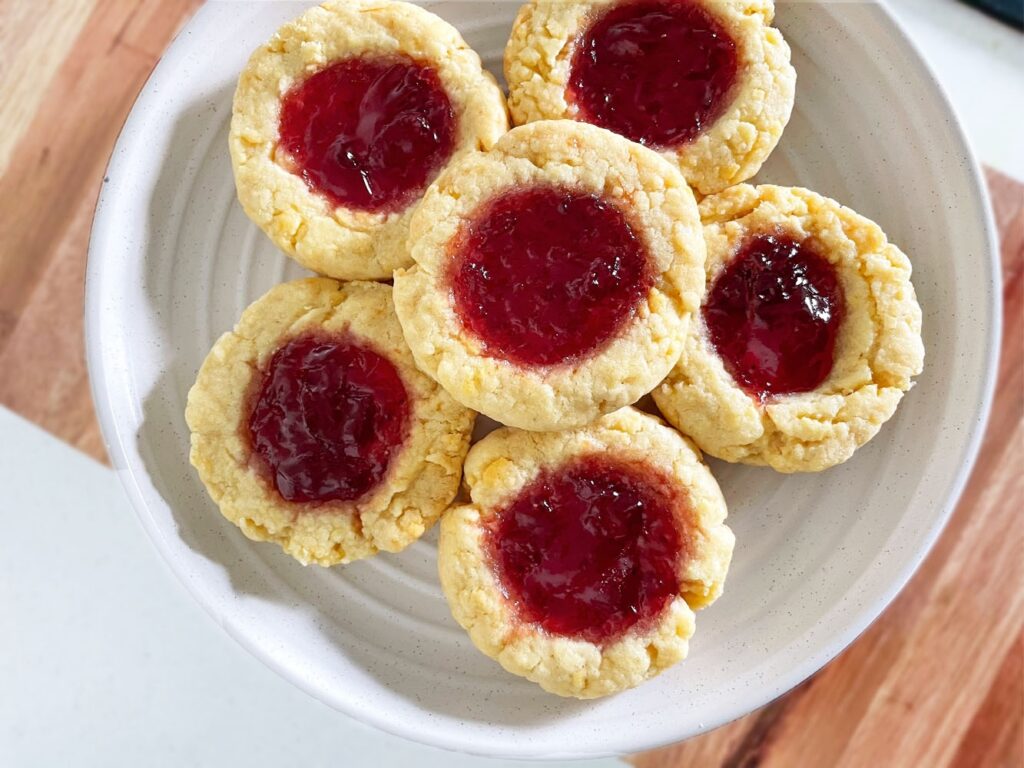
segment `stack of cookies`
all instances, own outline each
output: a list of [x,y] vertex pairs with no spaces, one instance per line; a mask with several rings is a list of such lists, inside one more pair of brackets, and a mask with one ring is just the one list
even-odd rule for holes
[[[534,0],[519,11],[505,53],[508,99],[455,29],[421,7],[387,0],[331,0],[282,27],[244,68],[235,96],[229,146],[241,205],[253,221],[287,254],[320,276],[279,285],[253,304],[212,349],[188,398],[192,461],[221,512],[252,539],[275,542],[301,562],[328,566],[405,548],[441,519],[438,573],[453,615],[483,652],[554,693],[590,699],[635,686],[685,657],[696,612],[720,596],[734,547],[723,495],[700,453],[789,472],[819,471],[845,461],[889,419],[923,365],[920,318],[907,258],[872,221],[808,189],[745,185],[777,145],[793,108],[796,76],[770,0]],[[469,447],[478,413],[502,425]]]

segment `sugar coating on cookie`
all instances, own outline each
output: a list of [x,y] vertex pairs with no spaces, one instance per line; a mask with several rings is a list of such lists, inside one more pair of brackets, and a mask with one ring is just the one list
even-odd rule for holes
[[234,99],[229,145],[239,199],[245,212],[280,248],[310,270],[341,279],[389,279],[394,269],[410,263],[404,246],[411,210],[426,187],[447,163],[469,151],[490,147],[508,127],[504,98],[493,77],[483,69],[479,58],[450,24],[410,3],[375,0],[341,0],[317,6],[280,28],[270,41],[255,51],[240,76]]
[[507,425],[534,430],[569,429],[631,403],[655,387],[676,362],[691,312],[696,310],[703,285],[704,244],[693,194],[677,170],[656,153],[596,126],[566,120],[536,122],[509,131],[489,152],[468,155],[441,174],[425,195],[411,221],[409,245],[416,267],[395,273],[396,310],[417,363],[459,402]]
[[506,428],[493,433],[472,447],[465,466],[470,503],[454,507],[442,518],[439,551],[440,582],[453,614],[482,652],[500,662],[506,670],[534,681],[552,693],[580,698],[605,696],[637,685],[685,658],[695,626],[694,612],[714,601],[721,594],[735,539],[725,523],[726,505],[714,477],[685,439],[655,418],[626,407],[581,429],[552,433],[534,433]]
[[588,0],[570,3],[553,0],[534,0],[521,8],[505,51],[504,68],[509,87],[509,107],[515,125],[546,119],[569,118],[602,126],[659,151],[678,166],[690,184],[703,195],[719,191],[754,176],[777,144],[790,117],[794,101],[796,74],[790,63],[790,50],[779,30],[773,27],[774,3],[769,0]]
[[923,367],[924,349],[921,334],[921,312],[911,280],[911,262],[874,222],[829,199],[802,188],[741,185],[704,199],[700,205],[708,249],[707,288],[699,317],[687,334],[684,353],[666,381],[652,393],[663,415],[707,453],[729,461],[766,465],[783,472],[818,471],[845,461],[889,419]]
[[367,557],[379,551],[399,551],[417,539],[432,525],[457,492],[475,415],[451,399],[438,385],[416,368],[394,313],[390,286],[311,277],[277,286],[247,308],[235,329],[221,336],[208,355],[189,394],[185,417],[191,431],[191,461],[222,514],[253,540],[275,542],[303,564],[333,565]]

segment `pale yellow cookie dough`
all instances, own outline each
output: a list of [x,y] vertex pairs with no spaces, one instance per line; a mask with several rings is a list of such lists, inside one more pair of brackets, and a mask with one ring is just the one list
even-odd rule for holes
[[703,200],[700,206],[708,248],[707,285],[711,285],[740,245],[752,235],[780,230],[799,240],[807,239],[834,265],[845,297],[845,313],[836,343],[834,369],[815,391],[771,398],[763,404],[746,393],[731,378],[707,338],[704,323],[696,319],[687,335],[685,351],[675,369],[652,395],[665,417],[709,454],[733,462],[768,465],[781,472],[818,471],[846,461],[858,447],[870,440],[891,416],[923,366],[924,350],[921,335],[921,312],[911,280],[911,261],[888,240],[878,225],[834,201],[802,188],[741,185]]
[[[678,358],[690,314],[697,309],[703,288],[704,243],[693,194],[678,171],[658,154],[597,127],[571,121],[541,121],[511,130],[489,152],[470,154],[448,168],[428,190],[411,220],[409,245],[416,267],[395,272],[395,303],[405,335],[420,368],[436,379],[456,400],[507,425],[533,430],[555,430],[583,425],[604,414],[636,401],[660,382]],[[466,330],[456,312],[446,273],[452,254],[451,244],[463,224],[485,203],[506,190],[537,184],[562,186],[602,195],[628,214],[631,226],[646,245],[655,276],[653,287],[618,336],[587,358],[554,366],[520,366],[486,354],[480,341]]]
[[[685,658],[695,626],[694,612],[710,604],[720,595],[732,555],[735,537],[725,523],[727,507],[714,477],[685,439],[653,417],[626,407],[582,429],[557,433],[532,433],[506,428],[491,434],[472,448],[466,460],[466,480],[471,502],[451,509],[442,519],[439,549],[439,570],[442,587],[456,621],[467,630],[474,644],[486,655],[499,661],[506,670],[534,681],[553,694],[593,699],[635,686]],[[679,592],[653,627],[635,628],[604,647],[582,639],[549,634],[540,627],[518,622],[485,552],[484,525],[542,472],[582,456],[605,456],[645,465],[678,482],[689,507],[679,512],[687,551],[679,560]]]
[[[188,397],[186,419],[191,430],[191,461],[220,511],[252,540],[275,542],[303,564],[333,565],[367,557],[380,550],[397,552],[423,535],[456,495],[475,416],[450,398],[442,389],[416,368],[394,313],[390,286],[356,282],[346,284],[323,278],[309,278],[279,285],[247,308],[235,329],[220,337],[204,362]],[[346,332],[368,343],[395,365],[409,394],[410,430],[380,485],[356,501],[309,505],[285,501],[254,463],[247,433],[248,416],[246,405],[254,378],[282,344],[304,331]]]
[[453,160],[466,152],[490,147],[508,128],[505,100],[493,77],[483,69],[479,58],[451,25],[425,10],[409,3],[384,0],[335,0],[313,8],[279,29],[270,41],[255,51],[241,74],[234,99],[229,145],[239,200],[247,215],[284,251],[310,270],[341,279],[389,279],[394,269],[411,263],[404,245],[413,203],[398,213],[380,213],[337,208],[307,187],[302,178],[288,170],[278,150],[281,97],[297,82],[338,59],[367,55],[404,54],[435,69],[452,103],[458,125]]
[[[790,63],[790,49],[778,29],[770,26],[774,17],[773,0],[692,0],[700,3],[723,25],[737,45],[739,56],[739,79],[730,96],[732,102],[715,122],[689,143],[660,152],[678,166],[690,184],[701,194],[711,194],[753,177],[776,146],[789,119],[794,104],[796,73]],[[534,0],[521,8],[505,51],[505,73],[509,86],[509,106],[515,125],[537,120],[576,117],[576,107],[567,101],[566,91],[575,44],[595,16],[620,0],[585,0],[569,2],[558,0]]]

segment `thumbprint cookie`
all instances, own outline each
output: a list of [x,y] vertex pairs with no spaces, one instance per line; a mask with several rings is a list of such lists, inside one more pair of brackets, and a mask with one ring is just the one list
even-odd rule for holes
[[702,200],[700,207],[708,250],[706,290],[699,319],[691,325],[680,361],[653,396],[664,416],[708,454],[733,462],[768,465],[781,472],[818,471],[846,461],[858,447],[870,440],[891,416],[923,367],[924,351],[921,335],[921,312],[911,280],[911,261],[873,222],[830,199],[801,188],[741,185]]
[[404,244],[412,208],[446,163],[469,151],[491,146],[508,127],[504,98],[492,76],[483,71],[479,57],[447,22],[412,4],[382,0],[340,0],[315,7],[284,26],[253,54],[240,77],[234,99],[229,144],[239,200],[247,215],[284,251],[310,270],[341,279],[390,279],[395,268],[409,264]]
[[587,0],[580,2],[536,0],[521,8],[505,52],[505,74],[510,88],[509,105],[515,124],[542,119],[570,118],[601,126],[650,147],[677,164],[690,184],[701,194],[716,192],[753,176],[776,146],[789,119],[794,102],[796,74],[790,63],[790,51],[781,33],[772,26],[775,5],[769,0]]
[[535,431],[576,427],[637,400],[660,382],[678,358],[690,315],[699,306],[705,249],[694,196],[678,171],[656,153],[596,126],[564,120],[535,122],[509,131],[489,152],[468,155],[448,168],[429,189],[411,220],[409,246],[416,267],[395,272],[395,297],[397,313],[417,363],[459,402],[507,425]]
[[439,386],[416,369],[394,313],[390,286],[373,283],[341,283],[325,278],[311,278],[278,285],[246,309],[234,330],[221,336],[207,357],[188,396],[186,418],[191,431],[191,461],[221,513],[254,540],[275,542],[303,564],[333,565],[403,548],[425,533],[456,495],[475,415],[451,399]]
[[684,438],[653,417],[627,407],[580,429],[553,433],[534,433],[505,428],[489,435],[471,449],[465,466],[470,502],[453,508],[442,517],[439,547],[439,569],[442,587],[454,616],[480,650],[514,674],[526,677],[552,693],[580,698],[602,697],[637,685],[685,658],[695,626],[695,611],[713,602],[721,594],[735,540],[725,521],[727,508],[713,476]]

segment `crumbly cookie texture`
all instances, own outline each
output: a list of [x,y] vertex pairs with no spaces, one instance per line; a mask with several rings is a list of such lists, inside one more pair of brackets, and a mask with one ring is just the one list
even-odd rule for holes
[[848,460],[857,448],[871,439],[891,416],[923,366],[924,350],[921,334],[921,312],[911,280],[911,261],[889,241],[878,225],[834,201],[802,188],[741,185],[704,199],[700,206],[708,248],[707,285],[711,285],[740,245],[752,234],[783,230],[798,240],[808,239],[834,266],[844,293],[845,315],[836,345],[834,366],[829,376],[815,391],[773,398],[762,404],[742,390],[731,378],[707,338],[703,322],[696,320],[691,326],[681,360],[652,396],[668,421],[691,437],[704,452],[729,461],[770,466],[780,472],[819,471]]
[[[732,555],[735,537],[725,523],[727,507],[715,479],[687,440],[655,418],[626,407],[582,429],[557,433],[532,433],[507,428],[496,431],[475,445],[466,460],[466,479],[471,502],[451,509],[442,519],[438,561],[441,584],[455,619],[467,630],[476,647],[514,674],[524,676],[556,695],[589,698],[605,696],[637,685],[685,658],[695,626],[695,611],[710,604],[720,595]],[[543,469],[555,468],[577,457],[597,454],[646,463],[678,481],[689,502],[685,524],[688,554],[680,560],[680,591],[654,626],[632,631],[605,647],[580,639],[549,634],[541,628],[518,622],[485,553],[484,524],[536,478]]]
[[[247,308],[235,329],[221,336],[209,353],[188,396],[186,419],[191,431],[191,461],[221,512],[253,540],[277,542],[286,552],[305,564],[333,565],[367,557],[380,550],[397,552],[423,535],[456,495],[475,415],[452,400],[438,385],[417,370],[394,313],[390,287],[380,284],[355,282],[346,284],[323,278],[309,278],[279,285]],[[285,502],[255,464],[246,431],[248,418],[246,405],[254,378],[286,340],[313,328],[329,332],[347,332],[370,343],[378,353],[386,355],[400,373],[410,399],[410,429],[404,445],[394,457],[383,483],[353,503],[330,502],[313,506]]]
[[[696,0],[727,29],[739,52],[739,80],[731,95],[732,103],[715,122],[692,141],[680,147],[665,150],[660,153],[678,166],[687,180],[701,195],[717,192],[754,176],[777,144],[790,117],[795,97],[796,73],[790,63],[790,49],[778,29],[770,26],[775,14],[773,0]],[[504,68],[509,88],[509,108],[515,125],[539,120],[576,117],[576,108],[565,97],[576,42],[594,17],[621,0],[583,0],[569,3],[556,0],[534,0],[521,8],[505,51]]]
[[335,60],[364,55],[404,54],[435,69],[451,101],[457,120],[457,138],[452,160],[469,151],[488,148],[509,128],[504,98],[493,77],[483,69],[478,55],[470,49],[453,27],[431,13],[409,3],[380,0],[339,0],[314,7],[279,30],[270,41],[255,51],[240,76],[234,99],[229,145],[238,196],[245,213],[284,251],[310,270],[341,279],[389,279],[394,269],[411,263],[404,244],[413,205],[394,213],[365,212],[335,206],[309,190],[301,177],[287,170],[278,150],[281,99],[293,85]]
[[[472,153],[448,168],[428,190],[411,220],[409,246],[417,267],[395,272],[395,304],[405,335],[420,368],[436,379],[458,401],[507,425],[532,430],[554,430],[579,426],[639,399],[666,375],[679,356],[690,315],[698,306],[703,287],[704,244],[694,196],[679,172],[656,153],[601,128],[566,120],[537,122],[511,130],[487,153]],[[654,285],[619,335],[587,358],[555,366],[520,367],[485,353],[481,342],[465,330],[456,312],[445,269],[451,258],[451,245],[461,225],[486,201],[506,190],[537,184],[561,185],[604,196],[628,213],[631,225],[646,246],[655,275]]]

